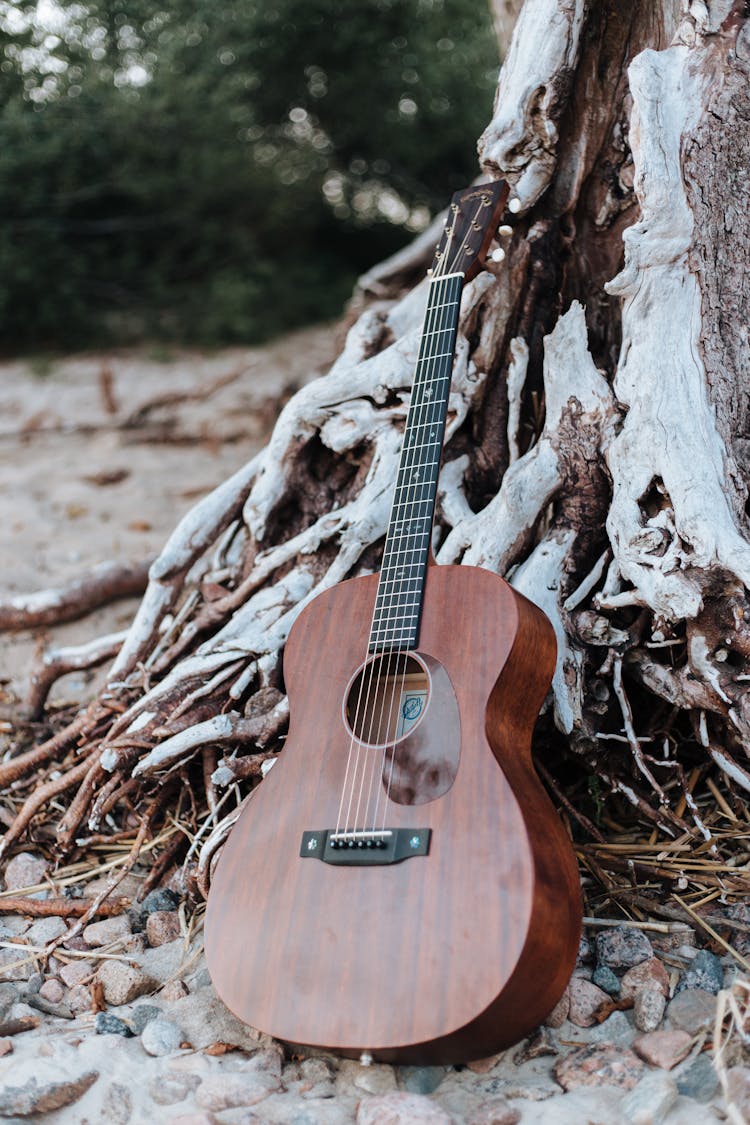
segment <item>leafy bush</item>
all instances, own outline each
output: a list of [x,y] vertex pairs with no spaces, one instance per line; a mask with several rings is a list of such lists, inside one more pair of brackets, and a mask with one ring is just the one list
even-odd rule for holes
[[489,114],[496,69],[496,50],[486,9],[468,0],[248,0],[235,4],[179,0],[163,11],[141,0],[94,0],[86,5],[64,1],[40,22],[35,3],[0,4],[0,345],[6,350],[130,342],[144,337],[202,344],[256,341],[285,328],[336,314],[360,271],[397,249],[450,193],[476,174],[474,139]]

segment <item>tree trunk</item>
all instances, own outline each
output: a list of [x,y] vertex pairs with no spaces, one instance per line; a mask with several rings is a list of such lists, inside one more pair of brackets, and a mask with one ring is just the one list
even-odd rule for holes
[[[598,835],[585,813],[585,793],[598,785],[664,838],[689,829],[726,848],[707,822],[704,798],[712,784],[731,815],[750,782],[750,607],[750,548],[746,508],[750,461],[747,324],[750,320],[750,280],[744,265],[750,242],[750,13],[742,2],[659,0],[525,0],[499,78],[495,113],[479,144],[483,169],[510,179],[517,207],[504,261],[466,287],[434,532],[437,560],[483,566],[504,574],[551,617],[560,644],[552,707],[561,753],[548,779],[572,817]],[[189,777],[208,832],[257,780],[283,736],[288,712],[279,659],[291,624],[309,599],[342,579],[378,568],[426,296],[424,281],[403,292],[432,257],[432,239],[424,239],[362,280],[359,315],[330,374],[304,387],[284,408],[267,449],[187,514],[151,568],[149,587],[100,698],[50,741],[0,766],[0,779],[30,793],[2,846],[6,851],[53,798],[69,800],[56,840],[63,854],[129,801]],[[231,824],[233,811],[215,830],[203,866]],[[498,0],[499,28],[516,5]],[[43,769],[46,785],[31,790]]]

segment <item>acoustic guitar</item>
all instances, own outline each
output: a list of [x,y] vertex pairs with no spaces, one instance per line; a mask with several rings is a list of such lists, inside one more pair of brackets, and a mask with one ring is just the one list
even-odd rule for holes
[[507,200],[508,186],[499,181],[456,193],[430,275],[427,306],[380,573],[350,579],[318,596],[303,610],[289,635],[283,666],[292,719],[284,752],[237,821],[220,856],[208,898],[205,932],[207,964],[219,996],[241,1020],[279,1039],[370,1059],[418,1063],[456,1063],[487,1055],[517,1041],[543,1020],[562,995],[576,960],[581,919],[579,882],[571,843],[532,766],[529,738],[555,669],[555,632],[542,612],[493,572],[463,565],[435,565],[429,547],[462,288],[481,269]]

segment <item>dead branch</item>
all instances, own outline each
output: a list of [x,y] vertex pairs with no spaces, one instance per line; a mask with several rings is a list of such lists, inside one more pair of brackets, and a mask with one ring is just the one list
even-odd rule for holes
[[152,559],[129,563],[109,562],[100,564],[84,575],[57,589],[49,589],[30,594],[14,595],[0,602],[0,631],[16,631],[54,625],[77,619],[114,600],[139,595],[145,590]]
[[[32,898],[7,896],[0,898],[0,910],[4,913],[17,913],[37,918],[46,917],[80,917],[89,911],[91,904],[89,900],[55,897],[42,900]],[[95,914],[104,917],[116,916],[126,911],[131,904],[129,898],[108,902],[101,902],[96,909]]]

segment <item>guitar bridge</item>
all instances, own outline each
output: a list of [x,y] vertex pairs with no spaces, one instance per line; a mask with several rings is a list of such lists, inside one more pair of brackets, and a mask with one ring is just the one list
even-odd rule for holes
[[431,833],[431,828],[399,828],[376,830],[315,830],[303,832],[300,853],[301,858],[315,858],[332,865],[351,866],[369,866],[394,864],[416,856],[428,855]]

